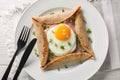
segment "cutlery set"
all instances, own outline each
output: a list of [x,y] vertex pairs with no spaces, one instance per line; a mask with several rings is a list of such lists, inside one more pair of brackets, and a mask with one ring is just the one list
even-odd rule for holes
[[[7,80],[11,69],[15,59],[20,50],[25,47],[26,43],[27,43],[30,31],[30,29],[28,27],[24,26],[22,30],[19,38],[17,44],[17,49],[10,62],[1,80]],[[13,78],[13,80],[17,80],[17,79],[19,75],[27,60],[35,44],[37,39],[35,37],[29,44],[26,49],[20,61],[19,65]]]

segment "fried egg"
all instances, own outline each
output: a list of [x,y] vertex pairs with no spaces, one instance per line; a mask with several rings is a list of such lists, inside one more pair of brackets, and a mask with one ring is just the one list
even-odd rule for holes
[[71,28],[69,28],[71,27],[66,24],[62,24],[64,23],[60,24],[59,24],[54,27],[50,28],[46,31],[47,37],[47,39],[49,43],[49,48],[56,56],[60,56],[65,54],[70,53],[74,51],[76,47],[76,36],[74,32]]

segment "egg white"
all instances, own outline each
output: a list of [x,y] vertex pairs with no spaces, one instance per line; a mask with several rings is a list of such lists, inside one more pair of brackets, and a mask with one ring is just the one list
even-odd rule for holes
[[[55,33],[54,35],[55,28],[59,27],[59,25],[56,25],[58,26],[53,27],[46,31],[47,35],[47,39],[49,43],[49,49],[57,56],[61,56],[61,55],[69,53],[75,50],[76,46],[76,36],[72,29],[67,25],[65,26],[68,26],[70,29],[71,34],[69,39],[65,41],[58,40],[55,36]],[[64,49],[61,49],[61,46],[64,46]],[[70,42],[71,45],[67,44]],[[57,45],[57,46],[56,47],[56,45]]]

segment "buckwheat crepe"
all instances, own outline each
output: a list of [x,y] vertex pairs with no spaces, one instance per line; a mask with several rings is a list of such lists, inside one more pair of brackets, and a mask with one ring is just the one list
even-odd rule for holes
[[[75,9],[74,9],[67,11],[63,13],[57,13],[53,15],[48,15],[36,17],[32,17],[32,19],[36,33],[37,41],[37,45],[38,51],[40,55],[41,69],[46,70],[54,68],[58,68],[56,67],[64,65],[67,63],[67,64],[73,62],[85,61],[86,60],[90,58],[94,59],[94,54],[91,46],[89,42],[85,27],[83,20],[82,13],[80,6],[79,6]],[[86,51],[84,52],[79,52],[81,51],[77,52],[69,53],[65,55],[59,56],[49,61],[49,48],[47,39],[46,34],[44,30],[43,24],[44,25],[51,25],[60,23],[60,22],[68,20],[68,19],[72,17],[75,18],[75,32],[77,36],[81,43],[82,48]]]

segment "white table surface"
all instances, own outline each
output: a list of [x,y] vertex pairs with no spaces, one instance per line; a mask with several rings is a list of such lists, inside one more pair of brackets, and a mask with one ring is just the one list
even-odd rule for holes
[[[12,46],[13,48],[14,42],[8,41],[12,38],[13,38],[13,40],[15,35],[8,36],[6,35],[11,33],[7,32],[8,30],[9,32],[9,28],[6,27],[9,27],[5,25],[8,24],[10,24],[10,22],[6,23],[8,22],[4,23],[5,21],[4,22],[2,17],[5,15],[8,15],[8,19],[9,17],[8,11],[9,12],[10,12],[12,8],[17,7],[16,5],[17,3],[20,7],[21,4],[21,7],[29,5],[26,3],[29,2],[30,4],[30,1],[28,0],[0,0],[0,27],[1,25],[0,29],[1,27],[0,32],[0,80],[3,75],[9,63],[10,59],[10,56],[12,56],[8,54],[11,52],[7,50],[10,49]],[[19,16],[20,18],[21,13],[17,13],[19,14],[16,16],[15,16],[16,18],[17,20]],[[35,0],[31,0],[31,4],[33,1],[35,1]],[[12,45],[6,44],[10,42],[10,43]],[[11,50],[12,53],[15,53],[13,52],[15,51]],[[13,34],[15,31],[15,27],[13,31],[14,31]],[[18,3],[19,2],[21,3]],[[1,26],[2,25],[4,26]]]
[[[6,39],[10,39],[6,37],[3,37],[3,35],[6,35],[7,31],[6,33],[6,29],[5,27],[2,31],[1,33],[0,31],[0,80],[4,72],[5,71],[8,64],[10,60],[8,53],[9,53],[5,47],[8,47],[9,49],[9,46],[6,46]],[[103,72],[100,72],[93,76],[95,77],[99,75],[99,78],[96,80],[120,80],[120,69],[115,69],[115,70]],[[112,8],[114,19],[115,26],[120,26],[120,0],[112,0]],[[11,9],[11,5],[17,1],[15,0],[0,0],[0,13],[2,16],[4,12],[6,12],[10,7]],[[116,32],[116,34],[120,36],[120,27],[117,27]],[[2,20],[0,15],[0,24],[2,24],[3,21]],[[118,44],[120,45],[120,38],[116,39],[118,40]],[[91,78],[90,80],[95,80],[95,78]],[[120,46],[118,46],[119,51],[120,50]],[[1,26],[0,26],[0,28],[4,28]],[[17,0],[19,1],[21,0]]]

